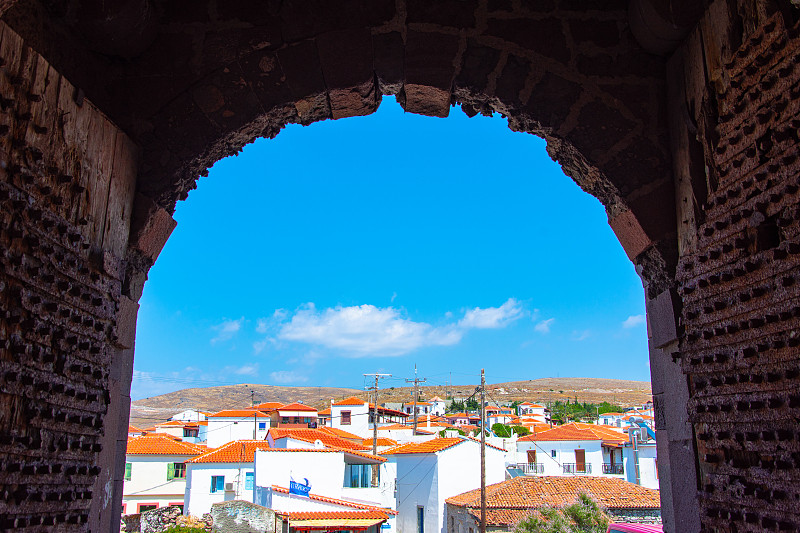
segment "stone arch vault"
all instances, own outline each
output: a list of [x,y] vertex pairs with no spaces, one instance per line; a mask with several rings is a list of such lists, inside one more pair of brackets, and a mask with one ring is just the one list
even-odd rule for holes
[[799,157],[800,97],[798,10],[792,0],[538,0],[333,0],[325,1],[165,0],[74,1],[1,0],[0,7],[0,490],[0,528],[36,531],[106,531],[118,528],[138,300],[148,272],[175,225],[170,213],[210,165],[260,136],[274,137],[284,125],[374,112],[384,94],[395,94],[407,111],[445,117],[454,103],[470,114],[501,112],[513,129],[546,137],[550,154],[578,184],[605,204],[609,222],[640,273],[646,290],[652,378],[656,412],[665,531],[794,531],[799,529],[800,416],[800,289],[800,161]]

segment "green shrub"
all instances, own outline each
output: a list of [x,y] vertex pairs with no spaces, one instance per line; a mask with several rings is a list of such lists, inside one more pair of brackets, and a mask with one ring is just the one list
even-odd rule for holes
[[515,529],[515,533],[606,533],[610,520],[609,516],[602,510],[596,501],[586,494],[580,494],[577,502],[560,508],[544,507],[538,510],[539,516],[535,513],[519,522]]

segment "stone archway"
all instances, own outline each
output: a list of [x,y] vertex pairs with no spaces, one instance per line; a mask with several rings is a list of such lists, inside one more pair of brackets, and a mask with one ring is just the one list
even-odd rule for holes
[[[770,477],[794,479],[796,390],[794,281],[796,167],[797,73],[794,63],[796,11],[782,1],[715,2],[703,11],[692,3],[636,1],[587,2],[548,0],[531,7],[517,0],[276,2],[195,2],[131,0],[114,4],[75,1],[60,5],[23,0],[1,4],[0,148],[5,163],[0,170],[2,288],[0,420],[4,527],[69,530],[113,528],[119,509],[137,304],[148,271],[175,225],[170,213],[209,165],[259,136],[275,136],[284,125],[374,112],[382,94],[395,94],[408,111],[443,117],[454,102],[470,114],[495,110],[509,117],[510,127],[546,137],[550,154],[576,182],[606,205],[610,223],[645,282],[659,447],[664,520],[671,531],[724,530],[733,522],[739,530],[793,529],[799,522],[791,503],[798,495]],[[747,419],[745,430],[735,425],[738,413]]]

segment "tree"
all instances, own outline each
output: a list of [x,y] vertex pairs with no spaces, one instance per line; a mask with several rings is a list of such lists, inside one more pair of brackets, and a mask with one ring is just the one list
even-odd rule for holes
[[585,493],[581,493],[578,497],[578,502],[558,508],[546,507],[537,509],[538,513],[534,513],[518,523],[515,529],[515,533],[606,533],[610,520],[609,516],[603,511],[595,500]]
[[512,428],[513,432],[517,434],[519,436],[525,436],[530,434],[530,430],[526,427],[522,426],[512,426]]
[[476,399],[472,398],[468,398],[465,403],[466,409],[471,410],[476,410],[480,408],[480,404],[479,403]]
[[450,404],[447,408],[447,412],[455,413],[458,412],[462,412],[465,410],[465,406],[463,401],[458,401],[452,400]]
[[501,423],[495,423],[491,428],[493,433],[499,437],[506,438],[511,438],[511,428],[508,426]]

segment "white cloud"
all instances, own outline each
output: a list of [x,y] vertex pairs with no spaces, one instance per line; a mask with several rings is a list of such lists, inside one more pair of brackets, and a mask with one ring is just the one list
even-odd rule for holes
[[479,307],[469,310],[465,314],[458,324],[461,328],[468,329],[495,329],[502,328],[521,317],[523,313],[521,305],[513,298],[509,298],[506,302],[499,307],[491,307],[483,309]]
[[626,320],[622,322],[622,328],[628,329],[636,327],[645,323],[645,315],[630,315]]
[[258,362],[253,364],[246,364],[238,368],[233,370],[234,373],[238,375],[244,375],[257,376],[259,368]]
[[577,341],[583,341],[587,339],[591,336],[591,332],[587,329],[588,330],[578,331],[573,331],[572,334],[572,340]]
[[273,382],[286,384],[291,383],[304,383],[308,381],[307,377],[293,371],[278,371],[270,373],[270,377]]
[[393,303],[397,297],[397,292],[393,292],[392,296],[391,297],[391,303]]
[[542,334],[546,334],[550,332],[551,325],[555,322],[555,318],[549,318],[541,321],[535,325],[534,330]]
[[211,344],[213,344],[229,340],[235,336],[241,328],[244,322],[244,317],[237,320],[225,320],[220,324],[212,327],[212,330],[217,332],[216,336],[211,339]]
[[422,322],[415,322],[401,315],[400,311],[391,307],[381,308],[371,305],[329,308],[318,312],[312,302],[305,307],[298,310],[288,323],[284,324],[277,336],[283,340],[303,342],[340,350],[350,355],[358,357],[374,355],[395,356],[404,354],[425,346],[457,344],[464,333],[453,326],[438,327]]
[[256,325],[256,331],[261,334],[264,334],[277,325],[284,321],[288,314],[286,310],[280,308],[275,310],[271,317],[259,318]]

